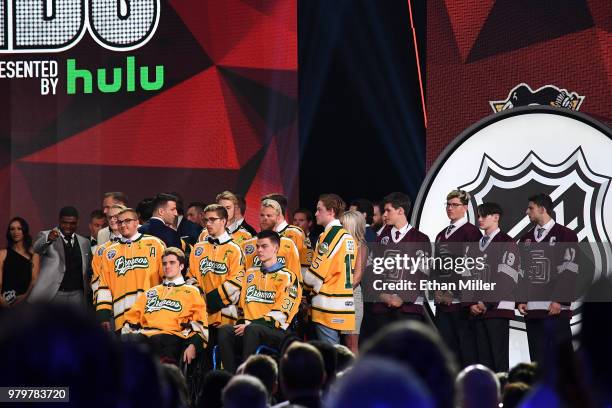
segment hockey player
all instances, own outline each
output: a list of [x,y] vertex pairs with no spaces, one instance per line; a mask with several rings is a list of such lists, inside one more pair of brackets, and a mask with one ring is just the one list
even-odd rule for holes
[[105,329],[110,330],[109,318],[114,317],[114,325],[116,332],[122,329],[125,319],[124,314],[131,308],[139,294],[160,283],[163,275],[161,258],[165,247],[162,241],[155,237],[138,233],[138,215],[134,209],[126,208],[117,215],[117,223],[122,236],[121,241],[110,245],[103,251],[99,287],[97,296],[96,311]]
[[331,344],[339,344],[341,330],[355,330],[355,312],[353,296],[352,277],[355,264],[355,243],[353,237],[342,227],[338,218],[344,210],[345,204],[343,200],[335,194],[324,194],[319,197],[316,214],[317,223],[324,227],[324,231],[319,237],[315,250],[312,264],[304,276],[304,283],[307,289],[313,293],[312,302],[312,318],[317,336],[321,340]]
[[103,258],[102,256],[105,249],[109,246],[121,240],[121,235],[119,231],[119,226],[117,223],[117,215],[127,207],[115,204],[110,206],[106,215],[108,222],[108,226],[110,233],[109,240],[97,246],[92,258],[92,276],[91,285],[93,296],[93,301],[94,307],[97,302],[97,294],[100,282],[101,267]]
[[219,342],[222,362],[225,370],[233,373],[237,366],[236,357],[236,351],[241,348],[243,361],[255,352],[260,345],[265,345],[278,348],[285,336],[287,330],[298,309],[301,298],[301,288],[295,274],[278,261],[277,255],[280,243],[280,237],[275,231],[265,230],[258,234],[256,244],[258,257],[261,261],[261,265],[247,269],[243,276],[238,276],[237,280],[241,287],[238,303],[244,312],[244,319],[233,325],[224,325],[219,328]]
[[[226,209],[228,216],[226,228],[232,239],[236,244],[240,245],[245,241],[252,238],[252,234],[247,230],[243,224],[245,223],[244,218],[236,216],[240,213],[238,197],[229,191],[224,191],[216,196],[216,203],[220,205]],[[200,242],[204,240],[208,234],[208,230],[205,228],[199,236],[198,241]]]
[[[285,265],[288,269],[297,275],[301,283],[302,275],[300,268],[300,258],[298,250],[294,242],[290,239],[285,237],[281,237],[280,244],[277,256],[279,261]],[[260,227],[262,231],[267,230],[273,230],[276,225],[276,221],[281,213],[280,205],[277,201],[271,200],[265,200],[261,202],[260,215]],[[256,252],[256,245],[257,239],[256,237],[244,242],[243,243],[243,251],[245,255],[245,270],[255,266],[261,266],[261,262]]]
[[514,317],[515,299],[515,291],[519,277],[520,265],[520,257],[518,246],[511,237],[499,229],[499,221],[503,213],[502,209],[497,203],[484,203],[477,207],[479,228],[485,232],[478,245],[471,246],[469,256],[475,259],[480,258],[484,264],[482,268],[472,268],[470,280],[494,284],[489,290],[475,291],[472,295],[470,313],[473,319],[475,333],[477,354],[477,362],[486,366],[495,372],[507,372],[509,368],[509,322]]
[[273,228],[282,237],[288,238],[292,240],[296,246],[300,257],[301,273],[302,276],[310,265],[312,257],[312,250],[306,243],[306,236],[303,230],[299,227],[288,224],[285,217],[288,201],[286,197],[280,194],[270,194],[262,197],[262,202],[266,200],[273,200],[279,203],[281,209],[280,214],[277,214]]
[[[395,254],[407,255],[415,260],[419,260],[430,255],[432,251],[430,240],[426,235],[410,225],[407,218],[411,208],[411,199],[405,194],[397,192],[387,195],[383,200],[384,213],[391,228],[383,230],[378,238],[379,246],[379,252],[384,251],[383,254],[374,254],[374,256],[381,256]],[[377,331],[396,320],[424,320],[423,295],[419,289],[396,293],[385,293],[380,296],[381,301],[372,305],[373,330]],[[419,287],[420,281],[427,279],[428,269],[423,260],[418,267],[410,270],[405,269],[389,271],[385,276],[385,282],[393,282],[412,281]]]
[[448,346],[455,354],[462,367],[475,363],[476,355],[474,331],[469,316],[469,306],[461,304],[461,295],[458,289],[460,281],[464,272],[456,267],[459,258],[463,258],[471,245],[477,245],[482,236],[480,230],[474,225],[468,222],[466,214],[470,197],[468,192],[461,190],[453,190],[446,196],[446,214],[450,221],[449,225],[438,234],[435,241],[435,258],[443,259],[445,265],[452,263],[446,260],[452,260],[453,268],[439,268],[440,264],[431,270],[431,278],[433,282],[454,284],[457,290],[438,290],[434,291],[436,311],[434,321],[441,336]]
[[164,278],[163,284],[155,286],[140,295],[133,306],[125,315],[126,323],[121,333],[129,333],[135,331],[145,337],[148,344],[150,344],[155,354],[161,357],[169,357],[178,362],[182,352],[182,361],[189,364],[207,344],[208,336],[206,309],[205,302],[199,291],[196,287],[186,284],[182,274],[185,264],[185,254],[178,248],[170,247],[164,251],[162,259]]
[[[542,350],[561,343],[569,344],[571,337],[570,319],[572,315],[571,306],[578,269],[577,259],[578,239],[575,232],[556,222],[551,216],[553,209],[553,203],[549,195],[541,193],[529,198],[526,214],[535,226],[520,238],[522,259],[526,273],[520,284],[520,292],[528,302],[518,304],[519,312],[525,317],[531,361],[541,361]],[[550,330],[546,332],[546,321],[550,322]]]
[[[212,204],[205,208],[204,215],[208,235],[205,240],[196,244],[191,252],[189,264],[190,268],[188,276],[194,284],[198,286],[207,299],[207,303],[209,307],[221,304],[225,282],[234,277],[244,272],[244,258],[240,246],[234,242],[226,230],[227,220],[227,211],[222,205]],[[237,318],[237,308],[226,301],[225,307],[216,308],[216,312],[208,314],[208,324],[212,329],[222,324],[233,324]],[[229,282],[226,290],[240,291],[240,287],[233,288]]]

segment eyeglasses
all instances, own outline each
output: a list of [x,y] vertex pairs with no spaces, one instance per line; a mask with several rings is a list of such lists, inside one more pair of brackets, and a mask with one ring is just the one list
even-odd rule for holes
[[221,219],[222,218],[215,217],[212,217],[208,218],[203,218],[204,223],[208,224],[209,223],[214,223],[216,221]]
[[116,221],[118,225],[121,225],[126,224],[133,221],[137,221],[137,219],[130,219],[129,218],[122,220],[118,220]]
[[115,220],[115,222],[118,218],[118,216],[116,215],[112,215],[114,216],[109,216],[107,217],[109,221],[110,220]]
[[447,208],[451,207],[455,209],[456,208],[463,206],[465,204],[457,203],[444,203],[445,207]]

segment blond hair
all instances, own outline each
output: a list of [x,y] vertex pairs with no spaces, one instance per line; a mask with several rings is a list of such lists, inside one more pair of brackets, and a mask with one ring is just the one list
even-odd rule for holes
[[280,205],[277,201],[270,199],[265,199],[261,202],[261,206],[264,207],[273,208],[278,216],[282,214],[282,210]]
[[223,191],[216,196],[216,201],[218,204],[220,200],[228,200],[233,202],[236,207],[239,203],[239,200],[235,194],[229,191]]
[[447,201],[452,199],[454,198],[458,198],[464,206],[468,204],[471,197],[469,193],[467,191],[463,190],[452,190],[447,196]]
[[162,259],[167,256],[172,255],[176,256],[180,264],[185,264],[185,254],[181,249],[174,247],[169,247],[164,250],[162,257]]
[[343,226],[355,240],[358,244],[365,244],[365,229],[366,227],[365,218],[361,212],[352,210],[353,211],[347,211],[342,214],[339,219]]

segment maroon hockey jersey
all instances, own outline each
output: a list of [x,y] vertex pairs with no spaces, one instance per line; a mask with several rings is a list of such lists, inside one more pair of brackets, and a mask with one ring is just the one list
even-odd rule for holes
[[[392,236],[392,228],[388,227],[383,230],[377,240],[378,245],[374,254],[375,256],[392,257],[396,255],[405,256],[412,259],[416,262],[410,261],[409,265],[412,269],[395,269],[391,271],[387,271],[384,278],[385,282],[399,282],[403,281],[414,282],[416,286],[417,290],[407,290],[395,292],[404,302],[399,309],[402,313],[423,314],[424,310],[422,305],[424,297],[422,291],[418,289],[420,281],[424,281],[428,279],[428,269],[424,258],[430,257],[432,250],[430,241],[427,235],[419,231],[412,226],[397,243]],[[372,311],[375,313],[383,313],[390,308],[383,302],[374,303]],[[393,294],[391,291],[385,294]]]
[[519,283],[519,300],[527,302],[528,308],[527,318],[545,318],[548,314],[547,310],[552,300],[562,304],[561,316],[571,318],[570,304],[574,299],[575,284],[578,271],[577,255],[579,251],[577,234],[573,231],[555,222],[552,227],[543,232],[539,243],[537,238],[539,226],[536,226],[521,237],[520,241],[521,257],[525,273]]
[[[435,247],[435,257],[443,259],[451,258],[454,259],[464,257],[468,254],[471,246],[478,245],[482,235],[479,229],[473,224],[468,222],[454,228],[449,232],[448,227],[444,229],[436,236]],[[459,287],[459,282],[462,278],[462,274],[455,270],[446,268],[441,268],[437,266],[431,270],[430,278],[435,281],[440,282],[454,283],[457,288]],[[448,305],[436,303],[436,308],[440,311],[454,311],[462,307],[461,302],[460,293],[457,291],[453,293],[453,304]]]

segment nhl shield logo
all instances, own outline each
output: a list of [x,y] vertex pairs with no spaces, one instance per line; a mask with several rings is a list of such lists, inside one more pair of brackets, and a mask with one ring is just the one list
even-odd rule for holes
[[[549,194],[553,200],[555,221],[575,231],[581,242],[610,242],[608,233],[605,228],[602,211],[597,206],[605,201],[612,178],[594,173],[589,166],[583,150],[579,147],[568,157],[557,163],[546,163],[533,151],[513,166],[502,166],[488,155],[484,155],[478,173],[472,181],[458,187],[471,193],[471,198],[468,210],[468,217],[471,222],[476,220],[476,207],[484,202],[507,203],[517,203],[517,205],[504,205],[504,215],[500,221],[500,228],[516,239],[533,227],[525,213],[527,198],[541,192]],[[600,253],[595,256],[596,270],[612,265],[610,254]]]

